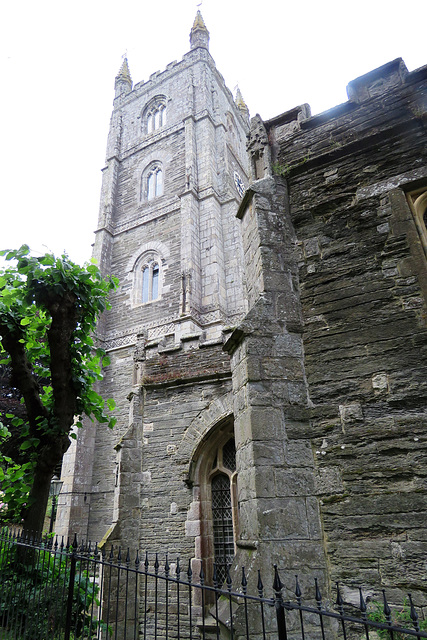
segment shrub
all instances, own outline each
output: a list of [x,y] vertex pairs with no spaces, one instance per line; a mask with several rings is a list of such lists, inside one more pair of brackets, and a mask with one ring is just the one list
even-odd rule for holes
[[92,637],[100,627],[105,628],[104,624],[96,618],[100,604],[98,597],[99,589],[95,576],[89,574],[89,561],[80,560],[76,563],[74,579],[72,585],[71,556],[66,550],[53,552],[48,549],[21,548],[5,545],[0,551],[0,623],[5,630],[13,630],[14,636],[24,640],[39,640],[53,637],[61,638],[65,629],[68,595],[71,588],[73,602],[71,620],[71,638]]
[[[399,607],[391,609],[391,622],[393,626],[400,626],[409,629],[413,629],[414,627],[411,617],[410,605],[407,599],[405,599],[403,605]],[[384,606],[381,602],[373,601],[369,604],[372,606],[372,610],[368,612],[368,619],[383,624],[387,624],[387,620],[384,611]],[[387,629],[377,628],[376,632],[381,640],[389,640],[390,634]],[[413,636],[393,631],[393,640],[411,640]],[[419,620],[418,622],[421,631],[427,631],[427,620]]]

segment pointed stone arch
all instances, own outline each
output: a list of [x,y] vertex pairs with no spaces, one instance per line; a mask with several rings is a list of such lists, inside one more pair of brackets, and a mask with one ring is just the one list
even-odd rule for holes
[[196,418],[191,422],[177,450],[177,457],[180,461],[184,462],[188,461],[188,465],[187,481],[191,484],[193,472],[192,469],[202,448],[204,443],[208,438],[213,429],[218,427],[220,424],[233,416],[233,393],[231,391],[212,402],[207,408],[200,412]]
[[[198,571],[202,561],[208,583],[212,581],[213,565],[216,561],[218,565],[218,543],[215,532],[215,515],[212,502],[215,480],[221,479],[223,486],[223,494],[228,492],[227,516],[225,525],[228,542],[224,557],[228,558],[225,563],[230,563],[234,555],[237,536],[237,472],[235,464],[232,469],[225,459],[225,449],[232,441],[234,449],[234,431],[233,400],[232,391],[220,398],[214,401],[193,420],[176,454],[188,464],[186,481],[193,493],[193,499],[187,514],[186,535],[194,538],[194,568]],[[226,568],[223,558],[220,579],[224,579]]]

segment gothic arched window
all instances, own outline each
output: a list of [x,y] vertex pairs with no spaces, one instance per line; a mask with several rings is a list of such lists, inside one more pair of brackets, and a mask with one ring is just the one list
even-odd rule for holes
[[164,262],[156,250],[148,250],[142,254],[137,260],[133,269],[133,304],[137,305],[149,303],[156,301],[161,297],[163,286]]
[[143,125],[146,133],[149,134],[164,126],[166,123],[166,100],[165,96],[156,96],[144,110],[143,121]]
[[233,418],[229,417],[214,428],[209,437],[201,442],[192,464],[193,474],[192,478],[194,493],[194,501],[200,504],[200,536],[196,541],[196,557],[202,561],[204,567],[207,583],[212,585],[215,565],[217,584],[222,585],[226,579],[228,571],[234,559],[236,542],[238,538],[238,509],[236,455],[233,424]]
[[141,199],[149,201],[159,196],[163,195],[163,171],[161,163],[155,162],[146,169],[143,174],[141,184]]

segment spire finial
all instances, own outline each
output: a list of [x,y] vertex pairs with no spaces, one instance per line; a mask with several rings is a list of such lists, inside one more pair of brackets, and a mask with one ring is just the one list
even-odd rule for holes
[[[209,33],[204,22],[200,9],[198,9],[194,21],[190,34],[190,39],[191,49],[199,47],[203,47],[209,50]],[[201,1],[197,6],[201,6]]]
[[127,57],[127,50],[122,56],[122,63],[119,71],[115,79],[115,85],[116,97],[124,93],[129,93],[132,89],[132,79],[130,73]]
[[235,101],[237,107],[242,114],[246,119],[247,120],[249,120],[249,110],[242,96],[239,86],[237,86],[236,96]]

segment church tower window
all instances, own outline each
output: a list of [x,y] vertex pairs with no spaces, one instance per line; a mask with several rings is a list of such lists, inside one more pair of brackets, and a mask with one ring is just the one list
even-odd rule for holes
[[160,163],[156,162],[148,167],[148,168],[144,173],[142,179],[142,190],[141,199],[149,201],[159,196],[163,195],[163,171]]
[[141,253],[139,257],[135,260],[134,265],[131,270],[133,274],[132,301],[133,306],[150,303],[160,299],[162,295],[164,280],[164,271],[166,267],[165,261],[156,249],[150,248]]
[[145,133],[149,134],[157,130],[166,124],[166,98],[163,96],[156,96],[149,104],[144,111],[143,122],[145,130]]

